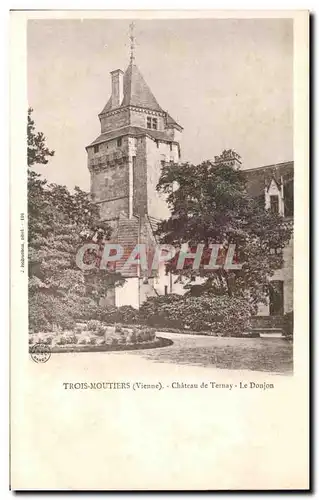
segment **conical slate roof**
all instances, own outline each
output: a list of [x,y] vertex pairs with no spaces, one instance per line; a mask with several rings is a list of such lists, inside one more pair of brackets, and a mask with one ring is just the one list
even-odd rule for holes
[[[130,64],[124,74],[123,81],[123,98],[121,106],[130,106],[128,105],[145,108],[152,110],[163,112],[163,110],[158,103],[144,79],[138,68],[135,64]],[[111,97],[108,101],[101,114],[105,113],[111,109]]]

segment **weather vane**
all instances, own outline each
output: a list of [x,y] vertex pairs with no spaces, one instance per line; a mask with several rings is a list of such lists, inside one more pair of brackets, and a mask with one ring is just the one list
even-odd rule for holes
[[133,22],[131,22],[129,26],[130,30],[130,36],[129,36],[131,44],[130,45],[130,61],[131,65],[133,63],[135,58],[134,54],[135,44],[135,38],[134,33],[135,23]]

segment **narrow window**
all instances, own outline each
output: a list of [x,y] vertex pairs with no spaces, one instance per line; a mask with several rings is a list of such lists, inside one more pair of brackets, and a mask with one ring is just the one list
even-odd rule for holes
[[117,141],[117,147],[121,147],[122,145],[122,138],[118,138]]
[[147,117],[147,128],[150,129],[152,128],[152,119],[151,117]]
[[172,143],[170,143],[170,151],[172,151]]
[[270,207],[271,213],[278,213],[279,211],[279,200],[277,195],[271,195],[270,198]]
[[94,145],[94,152],[95,154],[99,152],[99,145]]
[[153,118],[152,121],[152,128],[155,130],[157,130],[157,118]]
[[156,142],[157,148],[159,148],[159,141],[158,140],[154,141]]
[[166,284],[164,287],[164,294],[167,295],[168,293],[168,287]]

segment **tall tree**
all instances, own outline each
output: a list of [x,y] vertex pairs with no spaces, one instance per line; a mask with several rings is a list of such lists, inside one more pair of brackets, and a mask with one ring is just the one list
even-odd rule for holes
[[[96,268],[90,271],[84,271],[76,266],[76,253],[83,244],[94,240],[102,250],[104,241],[110,236],[110,227],[100,222],[98,206],[91,202],[90,195],[76,186],[72,193],[65,186],[50,184],[31,168],[38,163],[46,164],[54,152],[46,147],[44,134],[36,131],[34,121],[31,116],[31,108],[28,115],[28,230],[29,248],[29,299],[30,307],[29,314],[31,326],[49,328],[54,323],[65,327],[70,326],[77,315],[82,314],[107,293],[108,288],[123,280],[120,275]],[[91,255],[98,262],[99,256]]]
[[[218,164],[206,161],[198,165],[188,163],[180,164],[168,164],[163,167],[157,189],[166,195],[171,211],[171,217],[160,224],[158,230],[162,242],[179,247],[184,243],[194,248],[200,243],[205,245],[204,256],[198,271],[192,270],[192,260],[180,271],[176,271],[176,260],[169,265],[171,272],[192,278],[195,274],[205,278],[203,285],[193,286],[190,281],[190,293],[197,294],[210,292],[218,295],[245,296],[256,306],[257,302],[264,301],[268,293],[269,279],[281,264],[282,257],[281,251],[291,238],[291,229],[280,214],[265,210],[264,200],[252,198],[247,192],[245,177],[241,171],[225,162]],[[232,270],[222,266],[214,271],[204,269],[203,264],[209,260],[210,253],[209,244],[221,244],[221,252],[224,256],[230,244],[236,245],[236,261],[242,265],[242,270]]]
[[28,109],[27,128],[27,153],[28,167],[38,164],[48,164],[48,157],[52,157],[54,155],[54,151],[47,148],[46,143],[46,138],[42,132],[37,132],[35,127],[35,123],[32,114],[33,110],[31,107]]

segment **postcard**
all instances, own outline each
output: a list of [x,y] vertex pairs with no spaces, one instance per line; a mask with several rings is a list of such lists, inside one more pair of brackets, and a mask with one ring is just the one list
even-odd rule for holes
[[309,327],[308,320],[309,92],[309,13],[305,11],[53,11],[11,11],[10,75],[11,265],[10,399],[11,415],[11,490],[143,491],[309,490]]

